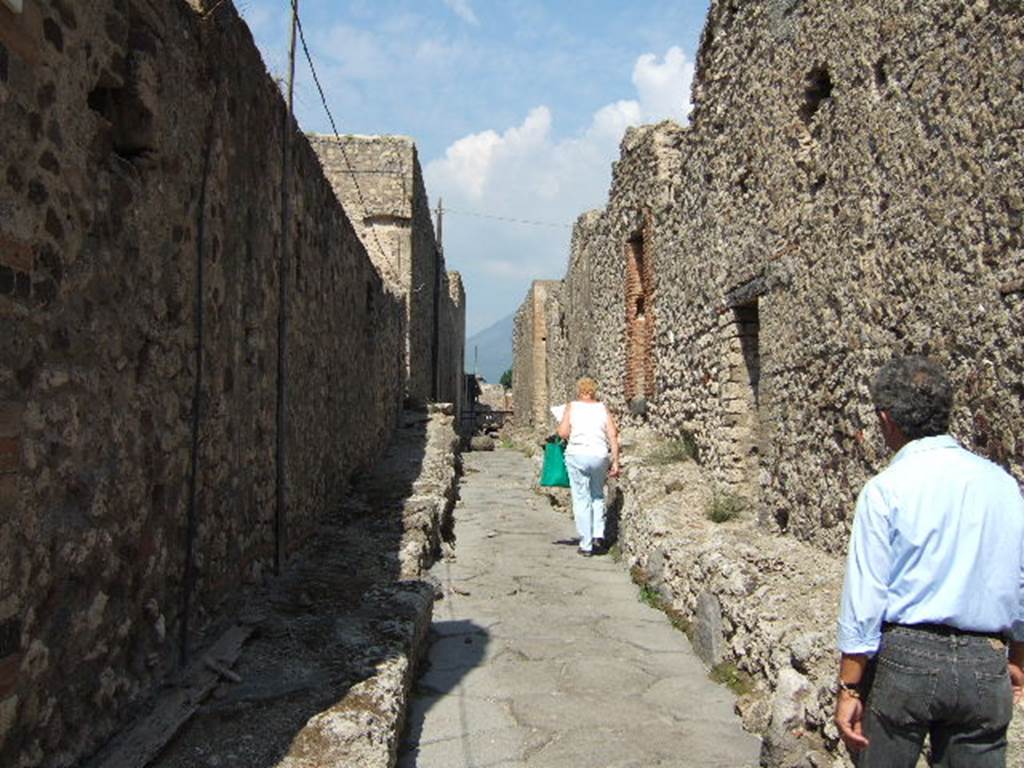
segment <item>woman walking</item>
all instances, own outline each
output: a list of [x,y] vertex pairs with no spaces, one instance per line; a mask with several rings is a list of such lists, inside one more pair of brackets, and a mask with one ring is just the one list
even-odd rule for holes
[[577,399],[567,405],[557,430],[559,436],[568,440],[565,457],[570,482],[574,517],[580,539],[578,552],[586,557],[604,549],[604,532],[605,516],[604,483],[607,476],[617,477],[619,473],[618,458],[619,454],[618,433],[614,419],[604,404],[597,400],[597,384],[592,378],[584,377],[577,382]]

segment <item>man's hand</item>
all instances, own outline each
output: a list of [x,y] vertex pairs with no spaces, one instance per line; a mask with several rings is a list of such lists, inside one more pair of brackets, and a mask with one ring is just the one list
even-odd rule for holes
[[618,477],[620,474],[620,470],[619,466],[618,461],[614,461],[611,465],[608,473],[610,477]]
[[835,721],[844,743],[851,752],[858,752],[864,749],[868,744],[868,740],[863,734],[862,728],[863,702],[858,698],[840,690],[836,706]]
[[1020,702],[1024,693],[1024,642],[1016,641],[1011,641],[1009,645],[1008,660],[1008,670],[1010,678],[1013,695],[1013,700],[1015,704]]
[[1024,669],[1019,665],[1011,661],[1008,664],[1008,668],[1013,695],[1013,700],[1015,704],[1019,703],[1024,695]]

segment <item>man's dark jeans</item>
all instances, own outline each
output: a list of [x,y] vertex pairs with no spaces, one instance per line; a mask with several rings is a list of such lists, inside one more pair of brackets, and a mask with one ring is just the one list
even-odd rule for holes
[[1005,650],[998,649],[999,644],[983,637],[953,634],[944,635],[927,630],[891,625],[885,628],[865,709],[863,727],[870,744],[857,758],[857,768],[915,768],[926,734],[930,735],[933,767],[1005,768],[1006,732],[1012,713],[1012,695]]

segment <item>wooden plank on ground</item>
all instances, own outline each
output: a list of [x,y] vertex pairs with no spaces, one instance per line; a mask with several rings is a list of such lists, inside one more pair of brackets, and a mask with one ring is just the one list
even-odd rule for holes
[[[129,730],[114,739],[107,749],[91,764],[91,768],[144,768],[156,757],[194,713],[223,677],[220,670],[227,669],[235,663],[246,641],[254,630],[251,626],[236,625],[227,631],[201,656],[192,662],[174,689],[159,699],[152,713]],[[208,660],[216,661],[212,666]]]

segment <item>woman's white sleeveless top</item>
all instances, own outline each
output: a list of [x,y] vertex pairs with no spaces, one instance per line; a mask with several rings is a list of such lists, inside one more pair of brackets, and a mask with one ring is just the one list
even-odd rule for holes
[[600,402],[592,402],[572,401],[570,408],[570,435],[566,451],[566,455],[606,456],[609,450],[607,434],[608,413],[604,404]]

